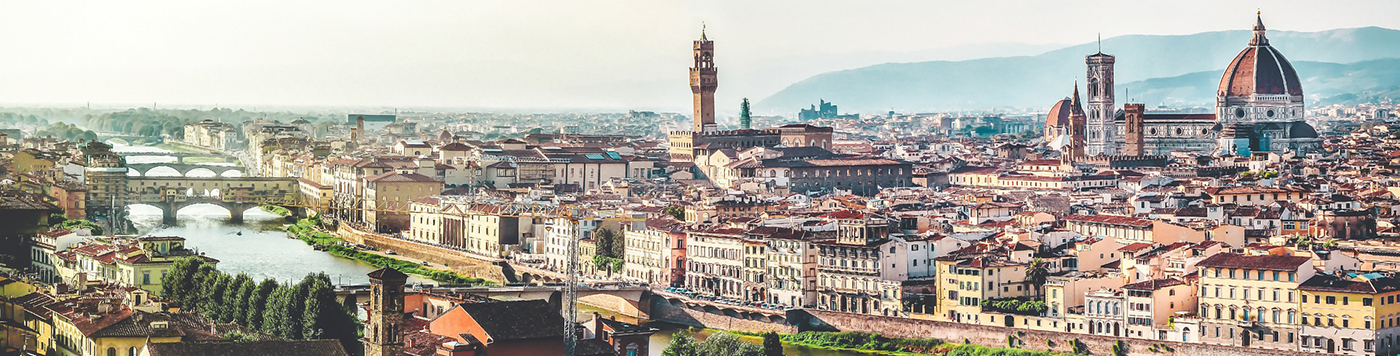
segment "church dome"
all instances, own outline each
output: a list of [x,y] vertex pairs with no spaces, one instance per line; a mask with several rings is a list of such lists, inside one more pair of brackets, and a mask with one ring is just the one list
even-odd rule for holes
[[1294,69],[1281,53],[1269,44],[1265,35],[1265,29],[1261,19],[1257,19],[1254,29],[1254,36],[1247,47],[1235,57],[1233,61],[1227,66],[1218,88],[1219,96],[1240,97],[1255,95],[1284,95],[1301,96],[1303,93],[1299,79]]
[[1290,129],[1289,138],[1318,138],[1319,136],[1315,129],[1309,124],[1305,122],[1296,122]]
[[1048,114],[1046,125],[1049,127],[1066,127],[1070,125],[1070,120],[1072,109],[1071,99],[1065,98],[1053,105]]

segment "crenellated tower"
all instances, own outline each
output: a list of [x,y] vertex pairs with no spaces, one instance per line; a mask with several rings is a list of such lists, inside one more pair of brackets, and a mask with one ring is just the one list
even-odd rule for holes
[[713,59],[714,44],[707,37],[702,26],[702,34],[699,40],[693,42],[694,65],[690,69],[690,86],[693,94],[694,116],[694,132],[716,131],[714,112],[714,94],[717,88],[717,69],[714,64]]

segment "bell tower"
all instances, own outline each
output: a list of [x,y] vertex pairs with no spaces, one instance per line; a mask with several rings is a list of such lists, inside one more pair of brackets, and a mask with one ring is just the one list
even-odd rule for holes
[[699,40],[693,42],[694,65],[690,69],[690,86],[693,94],[694,116],[694,132],[716,131],[714,112],[714,93],[717,88],[717,70],[713,61],[713,41],[708,40],[702,25],[702,35]]
[[1087,130],[1085,154],[1090,155],[1113,155],[1118,154],[1116,144],[1115,104],[1114,93],[1114,56],[1105,54],[1100,51],[1086,57],[1088,102],[1087,119]]
[[392,268],[382,268],[368,274],[371,286],[370,309],[364,334],[365,356],[397,356],[403,354],[403,332],[404,286],[408,276]]

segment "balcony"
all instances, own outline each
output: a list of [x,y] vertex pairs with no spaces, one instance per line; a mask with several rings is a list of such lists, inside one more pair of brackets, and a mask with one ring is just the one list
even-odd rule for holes
[[1257,322],[1253,320],[1242,320],[1238,321],[1237,325],[1242,328],[1253,328],[1257,326]]

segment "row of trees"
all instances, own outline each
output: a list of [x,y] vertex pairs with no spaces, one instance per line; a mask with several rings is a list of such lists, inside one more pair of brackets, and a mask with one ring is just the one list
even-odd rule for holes
[[776,333],[763,333],[763,346],[742,341],[738,336],[724,332],[719,332],[711,335],[703,341],[697,341],[687,333],[677,332],[673,336],[671,343],[662,352],[662,356],[783,356],[780,338]]
[[85,130],[74,125],[58,122],[35,132],[34,136],[39,137],[54,137],[59,139],[72,141],[83,140],[92,141],[97,139],[97,134],[89,130]]
[[250,276],[241,273],[235,276],[217,270],[214,265],[194,257],[179,259],[162,279],[163,297],[180,306],[182,311],[201,313],[212,321],[223,323],[235,323],[247,331],[293,340],[337,339],[348,349],[354,349],[358,339],[358,318],[336,301],[334,289],[328,276],[323,273],[309,274],[296,284],[282,285],[268,278],[256,284]]

